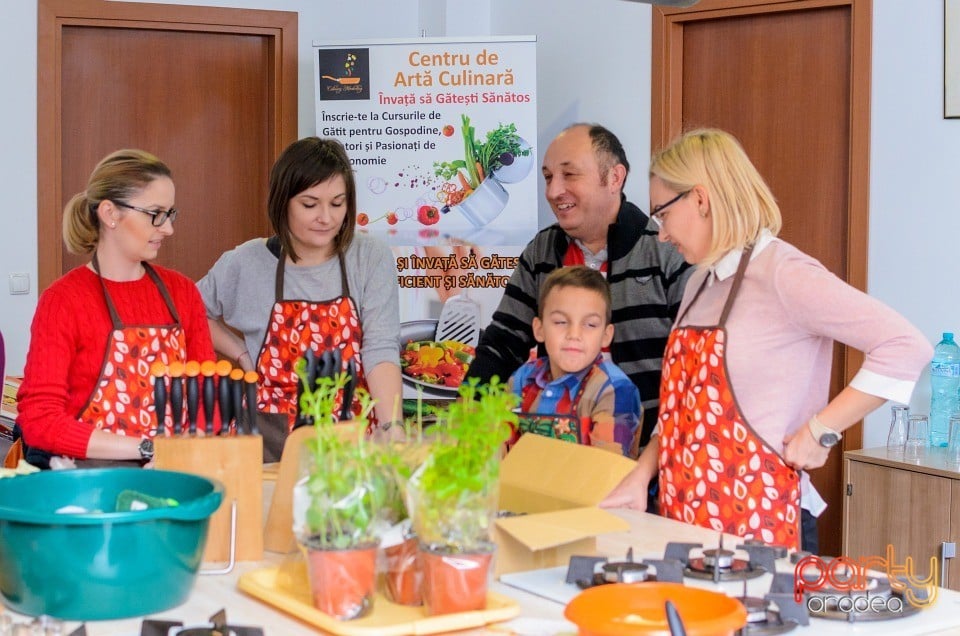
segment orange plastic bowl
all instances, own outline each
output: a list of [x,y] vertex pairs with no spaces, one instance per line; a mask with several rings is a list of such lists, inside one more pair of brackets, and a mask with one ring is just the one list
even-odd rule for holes
[[567,604],[564,614],[566,618],[578,626],[580,636],[622,636],[655,635],[669,636],[670,632],[666,618],[665,601],[670,600],[675,606],[689,636],[722,636],[731,635],[746,624],[747,616],[746,609],[739,601],[724,594],[674,583],[647,582],[630,584],[607,584],[585,590]]

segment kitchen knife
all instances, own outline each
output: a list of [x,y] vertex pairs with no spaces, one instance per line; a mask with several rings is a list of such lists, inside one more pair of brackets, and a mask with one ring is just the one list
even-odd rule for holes
[[257,415],[257,385],[259,377],[258,373],[254,371],[249,371],[244,375],[245,391],[247,401],[248,421],[247,432],[250,434],[259,435],[260,431],[256,421]]
[[184,400],[183,381],[183,374],[186,366],[181,362],[174,362],[169,365],[168,373],[171,377],[170,396],[170,402],[172,418],[173,434],[178,435],[182,433],[181,423],[183,419]]
[[216,395],[214,375],[216,374],[216,363],[210,359],[201,363],[201,373],[203,376],[203,401],[205,421],[205,435],[212,436],[214,432],[214,420],[215,416],[214,411],[216,399]]
[[[240,435],[240,422],[242,418],[243,404],[243,385],[244,371],[240,368],[235,368],[231,371],[229,380],[232,402],[232,409],[233,419],[237,434]],[[247,424],[247,433],[249,433],[249,424]]]
[[311,391],[315,390],[319,364],[318,356],[312,347],[308,347],[305,353],[305,374],[307,378],[307,386]]
[[163,436],[165,428],[166,409],[167,401],[166,382],[165,378],[167,370],[166,364],[156,360],[151,367],[151,373],[154,383],[154,398],[155,414],[157,418],[156,436]]
[[188,424],[188,433],[195,436],[197,429],[197,425],[199,394],[199,384],[200,364],[196,361],[189,361],[186,365],[186,393]]
[[353,414],[352,405],[353,397],[356,385],[356,370],[354,361],[351,357],[347,364],[347,381],[342,393],[342,406],[339,421],[344,421],[352,418]]
[[229,376],[233,368],[231,363],[227,360],[220,360],[216,362],[217,385],[219,416],[221,423],[220,434],[225,435],[229,433],[230,429],[230,422],[232,417],[231,400],[231,391],[229,381]]
[[334,373],[333,362],[332,356],[330,350],[324,350],[320,357],[320,369],[317,377],[324,378],[331,377],[332,373]]
[[339,374],[344,371],[344,366],[342,358],[342,352],[340,348],[336,346],[331,353],[332,362],[331,367],[330,376],[335,378]]

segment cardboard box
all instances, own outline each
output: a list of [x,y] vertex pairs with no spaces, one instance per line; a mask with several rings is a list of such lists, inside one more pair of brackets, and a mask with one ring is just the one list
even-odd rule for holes
[[525,514],[497,519],[493,535],[498,547],[494,575],[565,565],[571,555],[592,555],[596,553],[596,536],[604,533],[628,531],[629,525],[618,517],[595,506],[636,466],[635,461],[608,451],[527,433],[521,437],[504,459],[501,467],[500,510]]

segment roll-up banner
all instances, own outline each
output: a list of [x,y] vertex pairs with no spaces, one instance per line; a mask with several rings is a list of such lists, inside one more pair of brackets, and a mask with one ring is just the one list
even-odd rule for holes
[[[537,197],[536,38],[532,36],[315,42],[316,135],[337,138],[344,144],[355,171],[358,197],[358,232],[366,232],[386,242],[394,253],[400,290],[401,348],[405,398],[416,397],[418,389],[425,399],[452,398],[470,361],[479,330],[488,324],[522,249],[537,231]],[[446,327],[437,339],[440,318]]]

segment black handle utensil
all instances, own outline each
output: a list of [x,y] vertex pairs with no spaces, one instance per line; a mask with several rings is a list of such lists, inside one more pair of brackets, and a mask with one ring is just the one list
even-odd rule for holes
[[230,430],[230,422],[232,417],[231,398],[231,393],[229,381],[229,377],[232,367],[229,361],[221,360],[216,363],[217,383],[218,407],[221,424],[220,435],[227,435]]
[[320,367],[318,373],[318,378],[325,378],[330,377],[334,372],[332,353],[328,350],[324,350],[320,357]]
[[205,435],[213,435],[214,431],[214,411],[216,399],[216,392],[214,376],[216,372],[216,363],[212,361],[204,361],[201,366],[201,372],[203,376],[203,401],[205,421]]
[[686,632],[684,626],[677,610],[673,603],[669,600],[665,600],[665,610],[667,621],[671,636],[686,636]]
[[199,402],[199,365],[195,362],[188,363],[186,382],[186,392],[188,432],[191,435],[195,435],[197,430],[198,406]]
[[347,364],[347,380],[342,395],[343,401],[339,420],[344,421],[352,418],[353,414],[352,406],[353,398],[357,382],[355,362],[351,357]]
[[256,435],[260,435],[260,431],[256,421],[257,413],[257,383],[260,376],[254,371],[249,371],[244,375],[245,392],[247,401],[248,421],[248,433]]
[[342,350],[338,347],[331,352],[331,360],[332,358],[331,366],[332,368],[330,372],[331,377],[334,377],[344,371],[344,367],[342,357]]
[[166,365],[158,362],[153,365],[151,372],[154,382],[154,400],[155,412],[157,419],[156,436],[163,436],[165,430],[166,408],[167,404],[166,377]]
[[184,401],[183,378],[181,374],[175,373],[173,368],[171,368],[170,402],[172,419],[173,435],[179,435],[182,431],[182,425]]
[[[244,373],[242,369],[237,368],[232,370],[229,377],[229,381],[232,404],[232,412],[237,434],[240,435],[240,422],[242,418],[243,406],[243,383]],[[250,424],[246,421],[246,432],[250,434]]]

